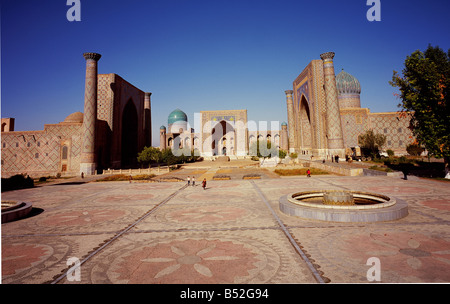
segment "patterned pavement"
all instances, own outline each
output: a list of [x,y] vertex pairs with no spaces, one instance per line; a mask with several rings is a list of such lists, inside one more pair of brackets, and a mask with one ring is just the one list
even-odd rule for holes
[[[208,181],[207,189],[203,190],[198,179],[195,187],[186,187],[184,182],[137,183],[121,182],[98,182],[49,185],[23,190],[2,193],[2,200],[16,200],[32,202],[37,214],[18,221],[2,224],[2,283],[112,284],[117,283],[187,283],[191,284],[228,283],[256,284],[289,283],[368,283],[368,273],[373,265],[367,263],[372,256],[379,260],[380,280],[384,283],[429,283],[450,282],[450,183],[413,178],[407,180],[391,177],[300,176],[285,178],[250,180]],[[408,203],[409,215],[397,221],[370,223],[341,223],[306,220],[286,215],[279,211],[278,202],[281,196],[298,190],[346,189],[377,192],[400,198]],[[71,264],[72,258],[80,260],[79,277],[74,277],[75,272],[65,275]]]

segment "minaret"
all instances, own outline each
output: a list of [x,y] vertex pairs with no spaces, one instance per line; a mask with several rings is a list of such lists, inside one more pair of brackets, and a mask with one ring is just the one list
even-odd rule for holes
[[283,122],[281,125],[281,134],[280,138],[281,140],[280,145],[281,149],[287,152],[289,152],[288,132],[287,127],[288,127],[286,122]]
[[162,151],[166,149],[166,128],[165,126],[161,126],[160,129],[160,150]]
[[295,152],[295,148],[297,148],[295,138],[295,132],[294,115],[293,94],[293,90],[286,90],[285,92],[286,96],[288,120],[289,134],[288,133],[289,139],[289,152],[291,153]]
[[85,95],[83,126],[83,142],[81,150],[81,154],[80,173],[84,173],[86,175],[91,175],[95,174],[96,169],[95,144],[95,139],[97,115],[97,71],[98,71],[97,64],[98,61],[101,57],[101,55],[96,53],[84,53],[83,55],[86,61]]
[[151,124],[151,92],[145,92],[144,99],[144,126],[145,146],[147,147],[151,147],[152,143]]
[[328,149],[331,155],[338,155],[343,158],[345,155],[343,136],[338,98],[338,94],[336,84],[336,80],[333,61],[335,54],[334,52],[328,52],[320,55],[320,56],[323,61],[325,94],[326,98],[327,137]]

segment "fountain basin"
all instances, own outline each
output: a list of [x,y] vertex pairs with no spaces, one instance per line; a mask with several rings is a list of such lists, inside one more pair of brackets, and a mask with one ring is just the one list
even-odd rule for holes
[[324,191],[322,197],[323,195],[323,201],[322,199],[323,204],[328,205],[355,205],[355,203],[354,198],[352,193],[348,191]]
[[327,201],[327,193],[333,193],[329,190],[317,190],[313,191],[309,191],[293,193],[280,198],[279,203],[280,211],[288,215],[295,216],[306,219],[310,219],[326,221],[347,222],[366,222],[389,221],[400,219],[408,215],[408,210],[406,202],[397,198],[390,197],[381,194],[357,191],[340,190],[335,192],[343,193],[347,195],[338,194],[336,199],[337,203],[332,203],[324,202],[324,197]]
[[10,222],[25,217],[31,212],[32,208],[32,204],[30,203],[23,202],[7,201],[2,201],[1,204],[1,222],[4,223]]

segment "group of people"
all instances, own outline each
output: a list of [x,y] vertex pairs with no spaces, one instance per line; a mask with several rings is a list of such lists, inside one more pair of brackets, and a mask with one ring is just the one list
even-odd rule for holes
[[[204,180],[202,182],[202,186],[205,191],[206,187],[206,178],[204,178]],[[187,178],[187,179],[188,184],[186,185],[190,186],[191,178],[189,175]],[[192,186],[195,186],[195,176],[192,176],[192,182]]]

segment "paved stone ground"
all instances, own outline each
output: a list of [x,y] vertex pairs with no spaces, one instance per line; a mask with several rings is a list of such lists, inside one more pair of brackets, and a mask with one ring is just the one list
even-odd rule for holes
[[[206,172],[200,168],[190,168],[191,171],[178,171],[178,175],[195,175],[197,179],[196,187],[187,187],[184,182],[134,183],[124,182],[98,182],[80,183],[77,179],[67,184],[46,185],[30,189],[2,193],[2,199],[32,202],[36,215],[18,221],[2,224],[2,283],[72,283],[91,284],[106,283],[291,283],[367,283],[367,272],[373,265],[365,265],[371,256],[380,259],[381,282],[422,283],[450,282],[450,183],[413,178],[407,180],[391,177],[363,177],[327,176],[276,178],[269,173],[258,180],[241,180],[242,168],[229,169],[234,179],[227,181],[208,181],[206,190],[201,189],[200,180]],[[403,199],[409,204],[409,216],[396,221],[377,223],[340,223],[305,220],[285,215],[279,211],[278,201],[281,196],[297,191],[316,189],[337,189],[341,188],[381,193]],[[76,257],[82,262],[80,274],[81,281],[70,281],[65,274],[70,257]],[[287,236],[296,241],[294,245]]]

